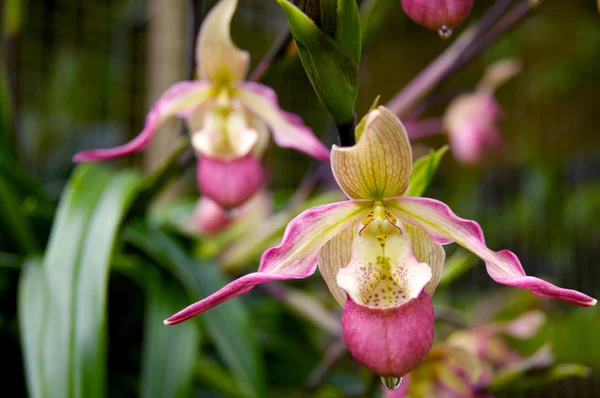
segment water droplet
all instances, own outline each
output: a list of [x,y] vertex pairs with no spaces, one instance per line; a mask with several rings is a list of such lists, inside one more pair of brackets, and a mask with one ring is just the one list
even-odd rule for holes
[[453,32],[452,28],[448,27],[447,25],[443,25],[438,31],[440,38],[444,39],[444,40],[449,38],[452,34]]
[[403,379],[400,377],[395,377],[389,376],[387,377],[382,377],[380,378],[384,388],[390,391],[393,391],[399,388]]
[[233,218],[238,215],[239,211],[239,209],[235,208],[226,208],[228,209],[224,209],[224,211],[227,217],[229,218]]

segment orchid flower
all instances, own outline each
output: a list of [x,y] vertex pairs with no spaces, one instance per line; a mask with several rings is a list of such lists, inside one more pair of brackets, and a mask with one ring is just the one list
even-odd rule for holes
[[281,147],[292,148],[324,161],[329,160],[329,151],[303,123],[299,116],[285,112],[279,108],[276,94],[272,89],[257,83],[243,81],[249,67],[249,53],[236,48],[230,36],[230,23],[237,6],[237,0],[222,0],[214,6],[206,17],[198,35],[196,53],[197,73],[201,80],[179,82],[168,89],[152,107],[146,119],[143,131],[132,141],[116,148],[85,151],[74,156],[75,162],[107,160],[141,151],[147,147],[155,131],[169,118],[177,116],[185,119],[191,133],[191,144],[198,157],[198,182],[200,191],[225,208],[237,207],[245,202],[260,188],[264,181],[264,172],[259,162],[268,142],[268,130],[272,132],[274,141]]
[[519,61],[513,59],[499,60],[488,67],[484,76],[478,84],[475,92],[461,95],[452,101],[444,116],[443,122],[444,128],[448,132],[451,149],[457,160],[465,164],[474,164],[482,160],[488,151],[496,150],[502,148],[502,139],[497,125],[502,113],[501,109],[494,97],[494,93],[497,88],[520,72],[521,66]]
[[434,318],[431,298],[440,279],[445,257],[442,245],[455,242],[484,259],[489,276],[499,283],[528,289],[538,296],[557,298],[582,306],[594,306],[597,300],[579,292],[561,288],[537,278],[526,275],[516,255],[506,250],[495,252],[487,247],[480,226],[475,222],[457,217],[445,203],[426,198],[402,196],[409,186],[412,163],[412,153],[404,126],[392,112],[381,106],[369,113],[356,130],[357,142],[353,147],[332,147],[331,164],[337,182],[349,200],[315,207],[304,211],[288,224],[280,245],[264,252],[257,272],[240,277],[212,295],[182,310],[164,321],[169,325],[183,322],[223,302],[248,291],[258,284],[269,281],[305,278],[313,274],[318,266],[331,292],[343,307],[342,324],[345,341],[353,357],[376,374],[385,377],[398,377],[407,373],[425,358],[433,342]]

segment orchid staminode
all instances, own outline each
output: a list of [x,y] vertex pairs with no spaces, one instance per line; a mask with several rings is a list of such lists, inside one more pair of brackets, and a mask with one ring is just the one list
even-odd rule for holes
[[143,131],[132,141],[116,148],[85,151],[74,156],[75,162],[107,160],[141,151],[147,147],[156,129],[168,119],[174,116],[184,118],[191,132],[191,143],[198,157],[198,183],[200,191],[225,208],[238,207],[249,199],[264,183],[264,172],[259,162],[268,142],[268,130],[272,132],[274,141],[281,147],[292,148],[324,161],[329,160],[329,151],[303,123],[301,117],[280,110],[275,92],[266,86],[252,82],[244,82],[249,63],[249,54],[237,48],[230,37],[230,23],[237,6],[237,0],[222,0],[214,6],[206,17],[198,35],[196,52],[197,74],[201,80],[179,82],[167,90],[152,107],[146,119]]
[[484,259],[489,276],[499,283],[528,289],[538,296],[557,298],[582,306],[594,306],[597,300],[577,291],[560,288],[543,280],[526,275],[516,255],[506,250],[495,252],[487,247],[480,226],[475,222],[459,218],[444,203],[428,198],[402,196],[408,189],[412,165],[412,152],[404,127],[392,112],[381,106],[368,114],[357,130],[357,143],[351,147],[332,147],[331,164],[335,178],[349,200],[315,207],[303,212],[289,223],[279,246],[267,250],[262,256],[258,272],[248,274],[232,282],[214,294],[184,309],[166,320],[166,324],[181,323],[223,302],[250,290],[256,285],[268,281],[305,278],[313,274],[318,266],[332,293],[343,306],[342,321],[344,338],[353,357],[376,374],[387,377],[402,377],[425,358],[433,342],[434,314],[431,299],[441,276],[445,255],[441,245],[455,242]]

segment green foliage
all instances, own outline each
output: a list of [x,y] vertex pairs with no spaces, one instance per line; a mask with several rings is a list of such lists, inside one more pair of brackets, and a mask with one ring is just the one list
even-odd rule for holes
[[328,15],[335,13],[336,17],[335,30],[334,34],[324,31],[312,20],[299,9],[287,0],[278,0],[287,18],[291,32],[296,42],[302,63],[311,82],[321,102],[330,114],[336,124],[346,124],[354,119],[354,111],[358,90],[358,74],[360,63],[361,44],[360,35],[360,21],[357,6],[355,0],[342,0],[326,2],[322,7],[328,8]]
[[33,260],[26,267],[21,279],[19,289],[19,307],[21,335],[25,357],[29,390],[32,396],[91,397],[100,397],[104,395],[105,379],[106,300],[109,265],[119,225],[136,192],[140,178],[137,172],[128,171],[113,173],[98,165],[84,165],[78,167],[63,194],[43,263]]
[[[203,320],[209,336],[214,342],[218,350],[234,375],[239,387],[247,397],[264,397],[265,385],[263,373],[263,365],[259,356],[258,349],[248,312],[240,302],[234,299],[220,305],[203,314],[199,319]],[[125,231],[125,239],[143,251],[151,258],[175,276],[183,286],[190,300],[195,301],[208,295],[223,287],[227,282],[214,263],[201,263],[190,258],[180,245],[168,235],[156,228],[146,227],[141,224],[134,224]],[[180,327],[176,325],[168,329]]]
[[145,398],[165,398],[190,397],[195,367],[199,349],[200,337],[200,331],[197,322],[189,322],[174,328],[166,328],[161,321],[186,305],[187,299],[178,286],[163,280],[157,275],[147,281],[147,301],[143,348],[141,387],[141,396]]
[[5,227],[10,231],[10,235],[15,241],[23,252],[33,254],[39,247],[35,239],[31,223],[24,212],[17,194],[11,184],[0,173],[0,219]]
[[407,191],[406,196],[421,196],[425,191],[433,178],[441,160],[444,155],[448,150],[447,145],[435,151],[431,150],[430,154],[419,159],[414,162],[408,191]]
[[380,98],[380,96],[377,96],[373,102],[373,103],[369,109],[357,125],[355,131],[355,139],[357,143],[363,133],[365,127],[368,114],[375,109],[376,109],[379,104]]
[[438,284],[438,288],[442,288],[447,286],[470,270],[479,260],[478,258],[469,252],[463,249],[458,249],[450,256],[446,260],[441,278]]

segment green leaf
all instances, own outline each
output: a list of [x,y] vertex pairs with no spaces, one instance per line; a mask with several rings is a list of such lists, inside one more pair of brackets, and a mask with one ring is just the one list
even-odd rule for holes
[[591,373],[591,368],[580,364],[560,364],[539,369],[523,367],[510,368],[502,372],[490,381],[489,391],[495,392],[508,391],[524,391],[536,389],[564,379],[573,378],[580,378],[589,376]]
[[362,50],[361,40],[360,17],[358,5],[356,0],[338,0],[337,5],[337,9],[336,32],[334,38],[335,41],[342,50],[351,57],[355,65],[359,66],[361,58],[361,48]]
[[199,352],[200,334],[197,322],[188,322],[176,328],[168,328],[163,325],[162,321],[187,304],[187,299],[179,287],[162,281],[159,277],[155,277],[147,288],[147,302],[142,361],[141,396],[145,398],[161,398],[190,397],[197,356]]
[[45,310],[46,284],[44,280],[44,272],[41,258],[31,258],[24,263],[18,290],[18,316],[21,329],[20,335],[25,367],[27,385],[30,397],[42,397],[49,394],[43,394],[43,378],[42,343],[47,314]]
[[34,233],[31,224],[29,220],[23,211],[22,202],[14,190],[13,186],[0,173],[0,220],[6,233],[18,244],[23,253],[33,254],[39,247],[36,241]]
[[[87,164],[77,168],[63,193],[42,267],[27,266],[22,276],[19,295],[20,323],[29,389],[32,396],[99,397],[104,395],[105,377],[106,300],[109,265],[118,228],[138,188],[140,177],[136,172],[127,171],[114,174],[99,165]],[[31,330],[43,330],[38,336],[30,336]],[[28,314],[44,314],[33,318]]]
[[[265,383],[263,373],[263,364],[260,358],[252,326],[250,322],[249,314],[237,298],[221,304],[201,315],[198,319],[205,322],[208,333],[215,344],[218,351],[233,373],[239,387],[247,397],[265,397]],[[125,230],[124,238],[129,242],[145,252],[148,256],[171,272],[182,284],[188,295],[189,299],[194,301],[207,296],[226,285],[228,281],[224,278],[216,264],[196,261],[187,256],[184,250],[169,236],[157,228],[149,227],[139,224],[135,224]],[[176,328],[180,326],[172,326],[168,329]]]
[[234,398],[245,398],[246,396],[235,384],[231,382],[232,376],[221,366],[213,361],[201,360],[196,363],[196,375],[200,383],[204,384],[212,389],[225,395],[226,396]]
[[380,98],[379,94],[375,99],[370,108],[367,112],[363,117],[356,127],[355,132],[355,141],[358,142],[363,132],[365,127],[368,114],[375,109],[376,109],[379,104]]
[[4,65],[4,61],[0,65],[0,156],[0,160],[5,161],[9,158],[13,159],[14,155],[13,151],[14,147],[13,139],[11,135],[12,129],[12,99],[8,79]]
[[14,189],[22,195],[31,195],[37,199],[45,203],[49,203],[51,202],[39,183],[25,172],[19,164],[7,156],[0,156],[0,175],[9,183],[13,185]]
[[379,0],[375,1],[365,2],[366,7],[362,7],[361,12],[361,28],[362,44],[365,48],[373,43],[383,24],[393,13],[396,6],[397,8],[397,0]]
[[438,284],[438,288],[442,288],[447,286],[471,269],[474,266],[479,262],[478,258],[466,250],[461,249],[457,249],[453,254],[446,259],[442,275]]
[[432,150],[430,154],[420,158],[414,162],[408,191],[405,196],[421,196],[425,191],[433,178],[441,160],[444,155],[448,150],[447,145],[435,151]]
[[[345,124],[354,119],[354,110],[358,89],[358,76],[359,64],[356,59],[360,57],[360,40],[356,49],[356,44],[346,44],[342,47],[336,41],[321,30],[314,22],[295,6],[286,0],[278,0],[286,16],[292,34],[296,42],[301,60],[315,91],[321,102],[330,114],[336,124]],[[351,34],[352,27],[347,22],[335,30],[346,39],[353,41],[357,33]],[[339,13],[344,15],[352,14],[352,7],[341,7]],[[358,24],[355,28],[360,36],[360,28]]]

